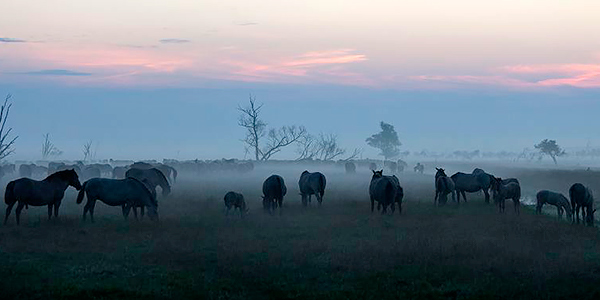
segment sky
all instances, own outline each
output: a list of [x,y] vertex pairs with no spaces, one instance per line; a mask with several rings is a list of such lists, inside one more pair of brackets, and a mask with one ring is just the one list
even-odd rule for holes
[[[59,158],[80,160],[84,143],[93,140],[98,158],[133,159],[169,158],[188,159],[244,158],[243,129],[237,126],[238,105],[246,105],[250,94],[264,104],[263,119],[273,128],[285,125],[303,125],[312,133],[336,133],[342,147],[363,149],[365,157],[375,157],[379,151],[366,145],[365,138],[377,132],[380,120],[393,124],[406,151],[499,150],[519,151],[545,138],[556,139],[563,147],[600,146],[599,126],[600,92],[600,2],[587,0],[555,1],[544,0],[364,1],[280,1],[260,0],[236,1],[137,1],[23,0],[0,2],[0,95],[11,93],[13,105],[8,122],[18,137],[12,159],[39,160],[43,134],[49,133],[56,146],[65,152]],[[273,158],[288,159],[296,157],[293,147]]]

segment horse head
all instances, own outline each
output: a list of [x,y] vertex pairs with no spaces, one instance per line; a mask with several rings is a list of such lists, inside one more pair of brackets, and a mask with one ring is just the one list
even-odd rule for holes
[[446,177],[447,175],[445,174],[445,170],[442,168],[437,168],[436,166],[436,169],[437,171],[435,176],[436,178],[441,176]]
[[383,169],[379,171],[372,170],[373,174],[373,178],[379,178],[383,176]]
[[76,173],[74,169],[70,169],[69,171],[68,169],[68,178],[67,178],[69,185],[73,186],[76,190],[80,191],[82,187],[80,182],[78,178],[78,174]]
[[[596,210],[597,209],[593,209],[590,213],[588,209],[588,213],[586,215],[586,224],[589,226],[593,226],[594,224],[594,214]],[[591,211],[591,208],[590,209]]]

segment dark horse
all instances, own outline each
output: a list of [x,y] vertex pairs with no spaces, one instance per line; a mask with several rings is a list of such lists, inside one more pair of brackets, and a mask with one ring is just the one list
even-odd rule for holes
[[282,211],[282,207],[283,197],[287,194],[287,189],[285,183],[282,177],[278,175],[272,175],[266,179],[263,184],[263,205],[264,209],[268,211],[272,214],[278,206],[280,215]]
[[582,211],[582,216],[588,226],[594,226],[594,212],[597,211],[593,208],[594,206],[594,199],[591,190],[580,183],[576,183],[571,186],[569,190],[569,194],[571,202],[572,210],[576,217],[572,219],[574,223],[576,218],[577,225],[580,223],[579,214],[580,207]]
[[[398,191],[400,186],[399,181],[391,176],[383,176],[383,170],[377,171],[373,170],[373,175],[370,183],[369,190],[370,199],[371,205],[371,212],[375,211],[374,210],[374,202],[377,201],[378,203],[378,210],[380,206],[383,207],[382,214],[384,214],[387,212],[387,208],[390,204],[391,206],[392,215],[395,210],[395,203],[400,196]],[[401,201],[401,197],[399,200]]]
[[314,193],[316,197],[319,205],[319,207],[322,203],[326,185],[326,178],[322,173],[318,172],[311,173],[305,170],[301,175],[299,181],[299,187],[303,206],[307,206],[311,202],[311,198]]
[[476,168],[471,174],[461,173],[463,172],[458,172],[451,176],[451,178],[454,182],[456,190],[457,196],[457,201],[460,202],[461,193],[465,202],[466,202],[466,196],[465,192],[473,193],[482,190],[485,195],[485,202],[489,203],[490,196],[488,190],[490,187],[493,176],[484,172],[483,170]]
[[434,201],[434,205],[444,205],[447,201],[447,195],[451,193],[453,202],[455,202],[456,198],[455,185],[452,179],[446,175],[445,170],[441,168],[436,168],[437,171],[435,177],[435,187],[436,189]]
[[516,182],[510,182],[506,184],[503,184],[502,180],[503,179],[499,178],[491,177],[494,182],[493,187],[494,197],[494,201],[498,206],[499,212],[505,212],[505,199],[512,199],[513,201],[515,212],[518,215],[520,212],[520,205],[521,191],[520,184]]
[[[128,170],[125,174],[126,177],[130,177],[135,178],[143,182],[145,179],[151,188],[151,192],[155,197],[156,193],[156,187],[159,186],[161,187],[163,199],[167,197],[171,191],[171,188],[167,179],[163,172],[156,168],[144,169],[139,169],[133,168]],[[134,214],[137,215],[136,207],[140,207],[142,218],[144,215],[144,205],[133,205]]]
[[8,183],[5,192],[5,202],[8,206],[6,210],[4,223],[6,224],[14,204],[18,201],[19,203],[16,209],[16,223],[20,224],[20,214],[24,206],[28,205],[37,206],[41,206],[48,205],[48,217],[51,218],[52,214],[52,209],[54,206],[54,217],[58,218],[58,210],[66,190],[68,186],[72,186],[78,190],[82,188],[76,172],[72,169],[69,170],[59,171],[50,175],[42,181],[38,181],[27,178],[21,178]]
[[121,206],[124,218],[128,217],[131,207],[143,205],[148,207],[148,214],[151,220],[158,220],[156,194],[151,192],[149,185],[144,179],[144,182],[134,178],[128,178],[120,180],[101,178],[92,178],[84,183],[77,197],[77,204],[81,204],[85,195],[87,195],[87,202],[84,207],[83,216],[84,221],[88,210],[90,213],[91,221],[94,222],[93,215],[96,200],[99,200],[110,206]]

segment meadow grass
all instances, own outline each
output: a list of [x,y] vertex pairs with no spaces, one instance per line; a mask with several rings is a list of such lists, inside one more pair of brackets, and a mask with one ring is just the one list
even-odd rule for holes
[[[202,298],[217,299],[306,299],[317,298],[340,299],[488,299],[492,298],[541,299],[562,299],[570,297],[597,300],[600,296],[600,235],[596,228],[572,225],[549,215],[535,215],[532,208],[523,208],[517,217],[508,200],[505,214],[499,214],[493,205],[484,203],[481,195],[471,195],[468,203],[433,207],[432,177],[407,174],[400,177],[407,193],[402,215],[381,215],[377,212],[371,213],[366,191],[368,176],[348,177],[338,173],[330,176],[323,206],[302,207],[293,174],[287,176],[288,191],[282,214],[269,215],[263,212],[260,203],[260,185],[266,174],[229,178],[225,184],[222,179],[183,180],[175,185],[171,197],[159,203],[160,222],[122,220],[120,209],[97,204],[96,223],[81,223],[80,216],[82,207],[74,204],[73,191],[67,195],[58,221],[46,221],[45,208],[28,208],[22,226],[16,226],[12,217],[8,225],[0,227],[0,290],[3,299],[81,299],[85,298],[170,299]],[[224,217],[222,197],[228,189],[243,191],[251,211],[243,220],[236,215]]]

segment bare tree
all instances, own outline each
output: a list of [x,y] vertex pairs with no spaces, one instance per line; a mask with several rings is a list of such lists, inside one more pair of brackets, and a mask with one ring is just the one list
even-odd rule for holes
[[42,144],[42,150],[41,148],[42,157],[43,159],[47,159],[51,156],[60,156],[63,152],[56,147],[51,141],[49,136],[49,132],[44,135],[44,140]]
[[[278,129],[270,129],[267,134],[266,123],[260,119],[260,110],[264,104],[256,104],[256,98],[250,95],[250,105],[245,107],[238,106],[238,109],[241,113],[238,121],[238,125],[246,129],[246,136],[242,140],[246,145],[246,153],[253,151],[256,160],[268,160],[275,154],[281,151],[285,147],[297,142],[306,135],[306,129],[302,126],[284,126]],[[261,147],[261,141],[266,137],[266,144]]]
[[238,109],[241,113],[238,122],[239,126],[246,128],[246,137],[242,140],[246,145],[246,152],[250,152],[251,148],[253,150],[257,161],[261,158],[262,154],[259,143],[261,138],[264,137],[267,124],[259,119],[259,114],[263,104],[257,105],[255,102],[256,98],[251,95],[249,98],[250,106],[244,107],[238,106]]
[[13,147],[14,143],[18,137],[18,135],[11,139],[9,138],[9,134],[12,132],[12,127],[6,128],[6,124],[12,103],[8,103],[12,96],[10,93],[5,98],[4,102],[0,108],[0,161],[10,155],[15,151]]
[[85,162],[92,157],[93,152],[92,147],[93,141],[91,140],[89,141],[83,145],[83,154],[84,156],[83,161]]
[[[337,135],[333,134],[324,134],[322,133],[317,137],[307,134],[302,137],[298,142],[298,147],[297,152],[299,155],[298,160],[305,159],[309,159],[332,160],[346,153],[346,149],[339,147],[337,140]],[[359,152],[356,148],[355,150],[354,157],[358,156]]]

